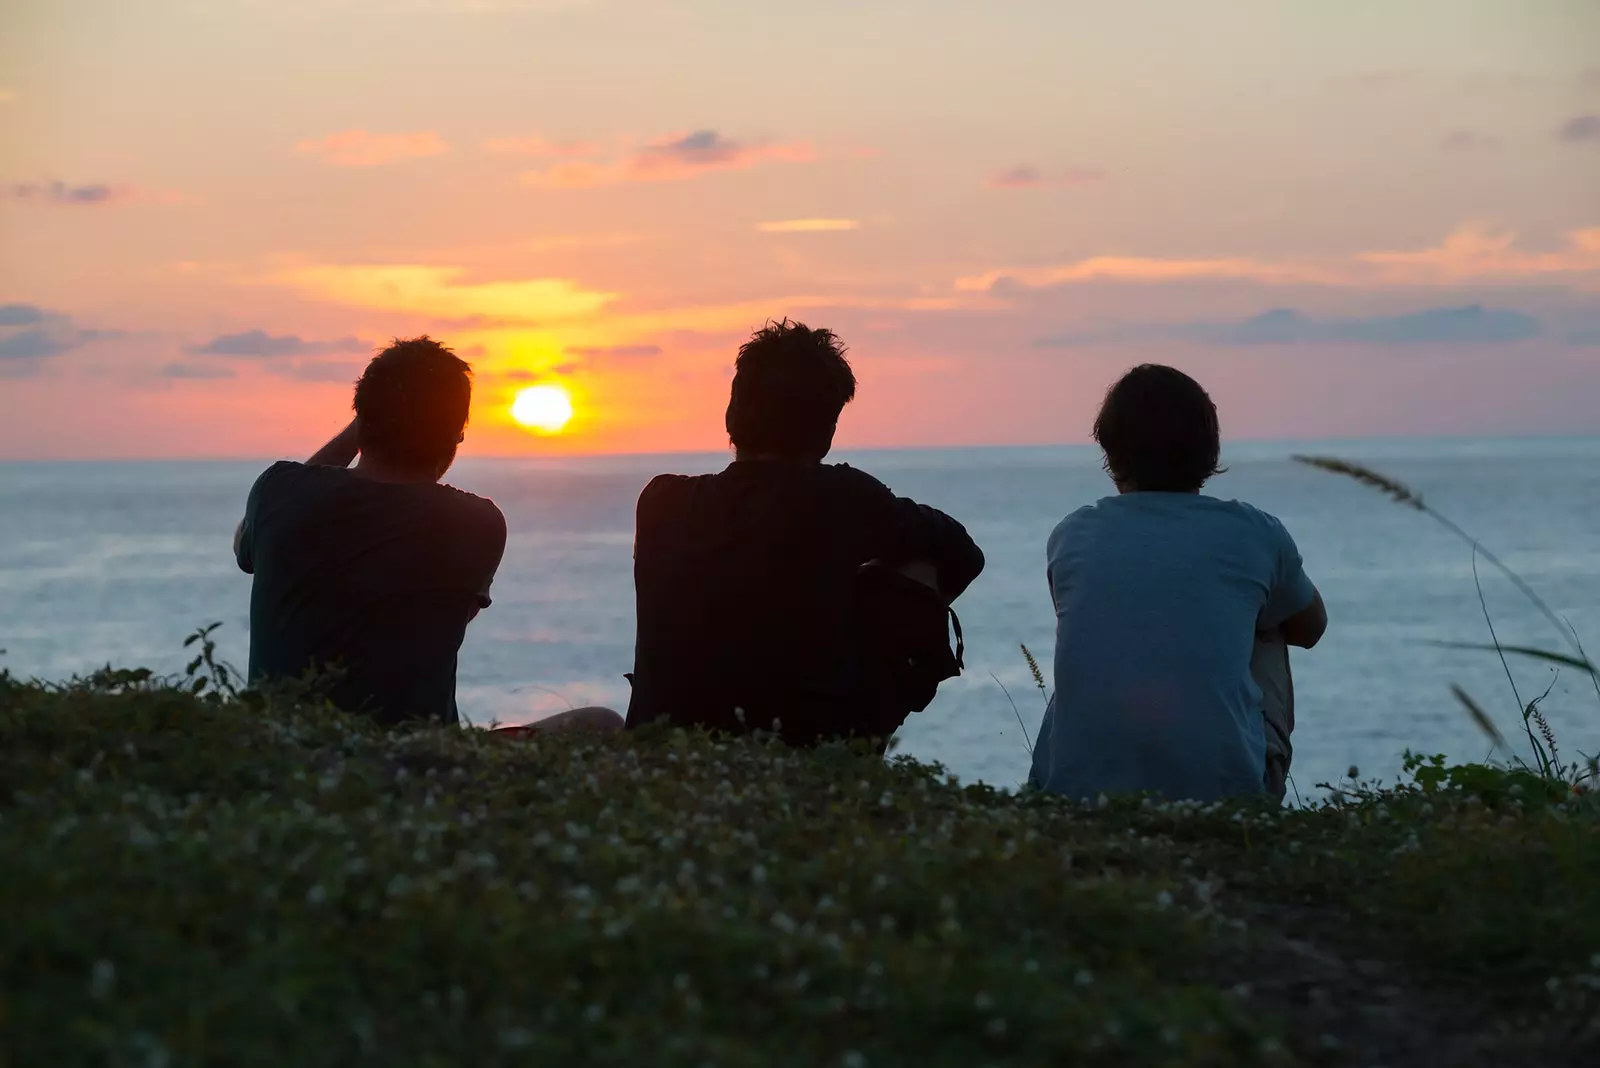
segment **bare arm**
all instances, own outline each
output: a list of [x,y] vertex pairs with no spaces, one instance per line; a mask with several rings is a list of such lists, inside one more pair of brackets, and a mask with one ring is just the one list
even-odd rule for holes
[[333,438],[313,454],[307,461],[307,465],[347,467],[356,457],[359,451],[358,421],[353,418],[350,423]]
[[1314,647],[1323,636],[1327,628],[1328,618],[1326,608],[1320,591],[1316,592],[1310,605],[1284,621],[1279,630],[1285,642],[1290,645],[1307,649]]

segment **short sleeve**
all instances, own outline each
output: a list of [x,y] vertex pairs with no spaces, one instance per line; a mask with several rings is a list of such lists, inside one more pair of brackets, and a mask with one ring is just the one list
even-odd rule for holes
[[481,570],[481,581],[476,592],[479,609],[488,608],[493,602],[489,591],[503,556],[507,540],[507,526],[503,513],[490,502],[485,525],[483,566]]
[[258,476],[248,495],[243,519],[240,524],[235,556],[238,566],[245,574],[254,574],[254,542],[262,498],[270,492],[269,485],[287,462],[281,461],[272,465]]
[[1267,601],[1261,612],[1259,623],[1264,630],[1274,628],[1310,606],[1316,594],[1315,587],[1305,572],[1301,555],[1295,542],[1281,522],[1272,516],[1261,513],[1266,525],[1266,530],[1273,559],[1273,571]]

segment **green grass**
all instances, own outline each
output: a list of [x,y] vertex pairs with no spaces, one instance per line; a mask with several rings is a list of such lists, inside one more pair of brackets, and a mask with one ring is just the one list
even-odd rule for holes
[[516,743],[467,729],[389,733],[306,702],[197,696],[124,672],[55,688],[0,678],[0,1065],[316,1065],[603,1064],[630,1065],[1591,1064],[1600,1035],[1600,803],[1499,772],[1420,767],[1422,786],[1356,791],[1309,811],[1161,805],[1130,798],[1087,807],[957,784],[925,764],[662,731],[602,740],[575,736]]

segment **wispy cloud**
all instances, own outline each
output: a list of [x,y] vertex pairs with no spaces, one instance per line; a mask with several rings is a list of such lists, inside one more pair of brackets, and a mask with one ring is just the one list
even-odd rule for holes
[[653,344],[629,344],[625,345],[601,346],[569,346],[564,350],[569,354],[591,359],[604,358],[639,358],[655,356],[663,353],[661,346]]
[[160,368],[159,373],[162,377],[192,380],[204,380],[227,379],[236,377],[233,368],[225,364],[184,362],[170,362]]
[[1206,259],[1168,259],[1148,257],[1101,256],[1061,265],[994,269],[980,274],[956,279],[955,288],[967,292],[986,292],[1004,284],[1036,289],[1075,283],[1102,281],[1143,283],[1207,279],[1246,279],[1279,283],[1303,283],[1325,281],[1330,277],[1322,268],[1244,258]]
[[552,188],[583,188],[631,182],[683,181],[716,172],[746,169],[767,163],[807,163],[815,157],[806,143],[780,143],[734,140],[708,129],[656,139],[610,163],[590,163],[573,160],[558,163],[543,171],[524,172],[521,180],[528,185]]
[[350,167],[380,166],[408,159],[435,156],[450,152],[450,146],[437,132],[429,130],[392,133],[377,133],[358,128],[333,133],[319,139],[302,140],[295,145],[297,152],[318,157],[333,166]]
[[1001,172],[991,177],[987,183],[991,188],[1013,189],[1038,187],[1044,185],[1044,175],[1033,165],[1019,165]]
[[78,328],[71,316],[30,304],[9,303],[0,306],[0,374],[9,377],[31,374],[47,360],[92,342],[124,336],[122,331]]
[[1515,233],[1474,225],[1456,231],[1436,247],[1418,250],[1369,252],[1357,257],[1360,264],[1374,268],[1382,282],[1436,284],[1479,280],[1507,280],[1543,276],[1600,272],[1600,226],[1568,232],[1563,248],[1536,253],[1517,248]]
[[413,264],[322,265],[294,268],[277,275],[275,280],[324,300],[351,305],[442,318],[486,317],[490,320],[513,320],[522,323],[568,320],[594,314],[617,298],[617,294],[584,289],[568,278],[538,278],[476,282],[465,280],[466,271],[458,267]]
[[102,183],[91,183],[76,185],[58,179],[42,182],[27,182],[11,184],[8,189],[9,195],[16,199],[66,206],[99,206],[126,199],[130,192],[125,188]]
[[291,357],[313,354],[369,352],[373,345],[354,336],[323,341],[303,339],[293,335],[274,336],[259,328],[244,332],[218,336],[202,344],[190,347],[188,351],[195,355],[268,358],[273,357]]
[[986,293],[1006,286],[1036,289],[1091,282],[1158,283],[1202,280],[1237,280],[1272,285],[1446,285],[1472,281],[1510,281],[1545,276],[1570,276],[1575,279],[1600,274],[1600,226],[1568,232],[1562,247],[1546,251],[1528,251],[1518,246],[1515,233],[1470,224],[1449,235],[1439,246],[1414,250],[1384,250],[1361,253],[1350,259],[1333,261],[1273,261],[1247,257],[1200,259],[1115,256],[1097,256],[1062,264],[996,268],[955,280],[957,291]]
[[598,142],[579,140],[555,141],[537,135],[529,136],[495,138],[484,141],[484,150],[492,154],[511,155],[544,158],[583,158],[595,156],[602,152],[602,147]]
[[0,305],[0,327],[31,326],[44,322],[48,314],[41,308],[32,304],[11,303]]
[[1104,181],[1109,176],[1102,168],[1091,166],[1073,166],[1058,172],[1045,172],[1032,165],[1024,164],[1003,171],[991,177],[986,183],[990,188],[1005,189],[1017,189],[1036,188],[1051,185],[1082,186]]
[[1533,339],[1543,332],[1538,319],[1518,311],[1473,306],[1434,308],[1417,312],[1387,316],[1318,319],[1289,308],[1274,309],[1241,321],[1162,324],[1129,324],[1105,330],[1070,333],[1040,340],[1037,345],[1059,347],[1157,339],[1169,339],[1209,345],[1240,346],[1340,343],[1372,345],[1452,344],[1457,345],[1505,344]]
[[759,232],[768,233],[805,233],[851,231],[859,228],[860,224],[858,220],[843,218],[800,218],[794,219],[759,222],[756,227]]
[[1477,151],[1498,149],[1502,144],[1498,137],[1466,129],[1456,129],[1444,136],[1440,143],[1441,149],[1448,151]]
[[1562,125],[1558,132],[1559,139],[1569,144],[1600,142],[1600,115],[1583,115],[1574,117]]

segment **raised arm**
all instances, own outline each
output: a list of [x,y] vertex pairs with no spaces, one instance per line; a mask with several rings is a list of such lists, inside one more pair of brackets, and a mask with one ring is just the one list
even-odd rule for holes
[[[355,459],[359,452],[358,422],[354,419],[307,460],[308,465],[346,467]],[[247,514],[236,526],[233,537],[233,553],[241,568],[248,573],[253,571],[249,547],[246,543],[246,528],[249,518],[247,507]]]
[[356,457],[359,452],[358,422],[355,418],[348,425],[312,455],[307,461],[307,465],[347,467]]

